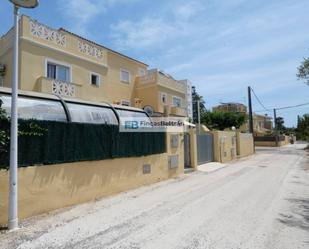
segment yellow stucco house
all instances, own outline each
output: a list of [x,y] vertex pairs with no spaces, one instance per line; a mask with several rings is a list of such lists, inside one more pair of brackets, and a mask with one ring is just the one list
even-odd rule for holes
[[[254,113],[253,116],[253,127],[255,135],[265,135],[271,133],[273,128],[272,123],[272,118],[266,114],[265,115],[261,115]],[[232,112],[243,113],[247,114],[247,106],[241,103],[227,102],[229,103],[221,103],[220,105],[213,107],[213,111],[219,111]],[[238,129],[242,132],[248,132],[249,130],[249,120]]]
[[[122,105],[143,108],[151,114],[156,115],[189,116],[192,112],[192,102],[190,98],[191,84],[188,80],[178,81],[156,69],[148,71],[148,65],[142,62],[79,36],[64,29],[53,29],[23,14],[20,19],[19,76],[19,89],[24,90],[56,94],[61,96],[91,101],[112,103]],[[11,81],[12,49],[13,29],[0,38],[0,65],[5,66],[4,75],[0,76],[0,86],[10,87]]]
[[272,117],[265,115],[253,114],[253,126],[255,135],[260,136],[258,135],[262,136],[271,133],[273,129],[272,121]]
[[222,103],[219,105],[212,108],[214,112],[215,111],[219,111],[234,112],[245,113],[247,112],[247,108],[244,104],[240,103],[229,102],[227,103]]

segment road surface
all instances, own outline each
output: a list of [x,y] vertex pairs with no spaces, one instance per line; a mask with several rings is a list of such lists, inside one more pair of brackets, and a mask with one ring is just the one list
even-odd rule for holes
[[228,163],[226,167],[211,173],[199,171],[174,179],[120,194],[91,203],[81,205],[27,220],[22,223],[23,227],[17,231],[0,235],[0,248],[40,249],[55,248],[89,249],[96,248],[151,249],[212,248],[216,249],[227,248],[290,249],[309,248],[309,167],[308,152],[303,149],[304,145],[298,144],[279,148],[260,148],[254,156]]

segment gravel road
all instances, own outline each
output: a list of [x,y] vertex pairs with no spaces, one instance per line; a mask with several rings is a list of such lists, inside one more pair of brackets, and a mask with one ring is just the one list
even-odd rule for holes
[[198,171],[181,177],[117,195],[94,202],[81,205],[27,220],[22,223],[23,227],[17,231],[0,235],[0,248],[38,249],[57,248],[75,249],[84,248],[90,249],[94,248],[153,249],[192,248],[215,249],[250,248],[284,249],[309,248],[309,167],[308,152],[304,150],[304,144],[297,144],[278,148],[259,148],[255,156],[228,163],[226,167],[211,173]]

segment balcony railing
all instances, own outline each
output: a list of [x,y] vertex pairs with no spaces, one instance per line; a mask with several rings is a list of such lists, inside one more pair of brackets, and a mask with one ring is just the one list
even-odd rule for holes
[[170,88],[177,90],[183,93],[186,93],[186,86],[182,83],[178,81],[160,74],[161,73],[158,73],[158,77],[157,81],[159,85]]
[[157,71],[153,72],[151,72],[144,76],[142,76],[138,78],[138,86],[140,87],[144,86],[148,84],[156,84],[175,90],[179,91],[183,93],[186,93],[186,85],[174,79],[168,77],[161,74]]
[[173,106],[172,106],[170,110],[170,114],[173,115],[177,116],[186,117],[187,115],[187,110],[184,108]]
[[79,96],[79,92],[81,85],[70,82],[63,81],[55,79],[43,77],[38,78],[38,87],[39,91],[46,93],[54,94],[66,97],[74,97],[72,98]]

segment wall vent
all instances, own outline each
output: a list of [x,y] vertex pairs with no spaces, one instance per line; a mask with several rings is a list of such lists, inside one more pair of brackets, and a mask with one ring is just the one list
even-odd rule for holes
[[173,169],[178,167],[179,163],[179,156],[177,155],[172,155],[168,157],[168,164],[170,169]]
[[178,148],[179,142],[179,135],[177,134],[173,134],[175,135],[171,135],[170,140],[172,149],[173,148]]
[[151,165],[149,164],[144,164],[143,167],[143,174],[151,174]]

